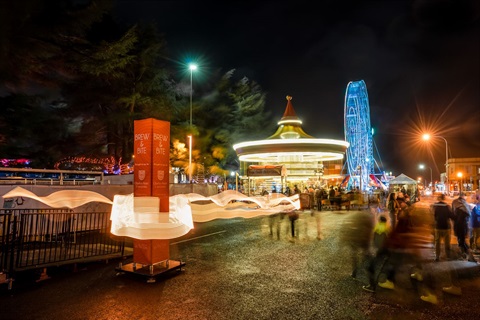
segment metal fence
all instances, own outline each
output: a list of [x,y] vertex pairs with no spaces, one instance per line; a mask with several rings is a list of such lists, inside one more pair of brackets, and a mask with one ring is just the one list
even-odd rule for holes
[[73,263],[123,257],[131,254],[126,252],[124,237],[115,237],[110,232],[111,221],[109,212],[92,212],[80,213],[65,209],[0,209],[0,275],[0,282],[9,282],[9,289],[16,272],[26,270]]
[[104,184],[104,173],[101,171],[87,171],[65,170],[34,169],[28,168],[10,168],[0,167],[0,184],[13,185],[31,185],[87,185]]

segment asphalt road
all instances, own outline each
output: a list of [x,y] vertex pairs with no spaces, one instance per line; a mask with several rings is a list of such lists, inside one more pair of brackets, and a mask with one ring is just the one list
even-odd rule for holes
[[[351,255],[340,239],[340,234],[345,231],[345,222],[350,221],[359,212],[353,211],[325,211],[317,213],[302,212],[296,224],[296,237],[292,239],[287,218],[273,223],[273,234],[270,235],[270,217],[246,219],[219,220],[198,224],[187,236],[171,241],[170,258],[186,262],[184,270],[157,277],[156,283],[147,283],[146,278],[131,274],[120,274],[114,270],[120,261],[98,262],[80,265],[74,271],[72,267],[48,268],[50,279],[36,283],[38,274],[26,273],[18,277],[10,291],[4,286],[0,287],[0,319],[57,319],[62,320],[97,319],[290,319],[480,319],[480,274],[478,266],[466,261],[445,261],[433,263],[433,249],[428,247],[419,251],[424,267],[429,273],[431,282],[439,300],[437,306],[420,300],[422,283],[410,279],[411,264],[406,262],[398,266],[395,290],[378,288],[374,294],[362,290],[362,285],[367,284],[367,272],[362,268],[356,281],[351,278]],[[442,292],[442,287],[452,284],[452,280],[462,288],[462,296],[453,296]],[[428,218],[427,201],[415,204],[415,215]],[[321,240],[317,239],[318,233],[318,221],[320,221]],[[452,279],[452,274],[458,275],[458,279]],[[277,237],[277,226],[281,229]]]

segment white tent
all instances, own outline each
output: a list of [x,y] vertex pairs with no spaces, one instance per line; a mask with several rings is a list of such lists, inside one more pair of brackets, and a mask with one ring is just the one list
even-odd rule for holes
[[409,195],[415,194],[414,193],[417,187],[417,181],[409,177],[402,173],[403,174],[401,174],[395,178],[389,181],[389,191],[392,192],[396,192],[400,191],[403,186],[406,190]]
[[417,181],[409,177],[402,173],[403,174],[401,174],[395,178],[389,181],[389,185],[393,185],[391,184],[398,185],[404,185],[408,184],[408,185],[412,184],[416,185],[417,183]]

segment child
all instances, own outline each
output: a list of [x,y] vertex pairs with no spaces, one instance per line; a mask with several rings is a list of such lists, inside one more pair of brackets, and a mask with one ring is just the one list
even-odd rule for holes
[[[375,268],[376,265],[379,264],[379,269],[382,270],[385,263],[388,258],[388,250],[386,246],[387,239],[390,233],[390,229],[387,224],[387,220],[385,216],[381,215],[379,218],[379,220],[374,227],[373,234],[373,246],[375,250],[375,255],[371,260],[368,266],[369,278],[369,285],[361,287],[365,290],[369,292],[375,292],[376,285]],[[390,289],[394,289],[394,283],[387,279],[384,283],[379,283],[378,285],[384,288]]]
[[384,246],[390,230],[387,224],[387,220],[385,216],[381,215],[378,222],[377,223],[374,227],[373,245],[375,249],[375,254],[379,254],[378,253]]

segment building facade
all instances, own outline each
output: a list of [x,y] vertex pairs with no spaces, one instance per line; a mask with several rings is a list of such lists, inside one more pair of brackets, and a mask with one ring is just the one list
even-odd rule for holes
[[479,189],[480,171],[480,158],[452,158],[448,160],[448,181],[450,185],[450,191],[453,191],[455,193],[461,191],[474,191]]

